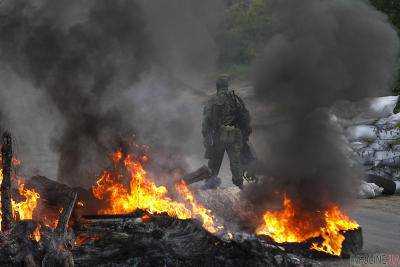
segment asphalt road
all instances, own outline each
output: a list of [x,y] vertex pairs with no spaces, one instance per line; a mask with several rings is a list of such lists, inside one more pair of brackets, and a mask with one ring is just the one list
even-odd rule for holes
[[394,196],[390,197],[381,197],[373,199],[358,200],[354,210],[351,214],[363,228],[364,248],[364,253],[379,253],[400,254],[400,196]]

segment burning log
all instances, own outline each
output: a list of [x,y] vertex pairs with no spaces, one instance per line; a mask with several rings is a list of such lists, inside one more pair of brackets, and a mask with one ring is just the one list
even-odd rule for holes
[[360,253],[363,247],[363,241],[362,228],[360,227],[354,230],[348,231],[343,234],[345,238],[342,245],[342,251],[341,256],[345,258],[347,258],[353,255]]
[[275,241],[271,237],[267,236],[259,236],[268,242],[268,243],[283,247],[287,252],[293,253],[297,255],[301,255],[308,258],[326,259],[331,258],[337,257],[344,258],[348,258],[361,252],[363,245],[362,229],[360,227],[354,230],[344,231],[341,232],[345,238],[343,241],[340,255],[335,256],[324,251],[320,251],[311,249],[314,244],[323,242],[322,237],[311,238],[305,241],[301,242],[292,242],[279,243]]
[[[37,191],[40,195],[40,202],[36,213],[35,219],[50,227],[56,227],[60,208],[64,206],[66,202],[70,200],[67,192],[73,191],[77,193],[76,207],[71,216],[73,221],[77,221],[83,215],[96,213],[100,205],[99,201],[94,198],[90,191],[80,187],[73,188],[42,176],[35,176],[25,181],[25,187]],[[41,214],[45,216],[37,216]]]
[[[358,223],[345,214],[337,204],[332,203],[324,208],[322,211],[309,211],[303,208],[285,194],[283,198],[283,206],[281,210],[271,211],[266,211],[263,216],[263,221],[256,230],[256,234],[262,236],[268,236],[274,242],[292,247],[307,245],[308,250],[325,253],[335,256],[343,256],[343,244],[346,238],[345,233],[353,232],[361,235],[360,227]],[[361,240],[361,244],[357,243],[354,250],[362,246],[362,237],[354,240]]]
[[70,200],[66,207],[62,210],[58,223],[57,227],[55,230],[56,234],[60,236],[61,237],[65,237],[67,233],[67,231],[68,223],[71,217],[71,215],[77,199],[77,193],[75,192],[71,192],[70,196]]
[[13,222],[12,206],[11,199],[11,179],[12,159],[13,155],[11,134],[6,131],[3,135],[3,142],[1,150],[2,160],[3,179],[1,186],[1,208],[2,214],[1,229],[3,232],[11,229]]
[[90,191],[83,188],[78,187],[72,188],[66,185],[42,176],[35,176],[26,181],[25,187],[31,189],[35,189],[40,194],[42,201],[48,206],[52,206],[57,208],[63,206],[65,202],[69,200],[69,197],[64,193],[72,190],[78,194],[77,198],[77,202],[81,201],[85,203],[85,207],[88,212],[95,212],[99,205],[98,201],[94,198]]
[[60,215],[57,226],[54,230],[49,243],[47,245],[47,252],[43,259],[42,264],[43,267],[50,266],[59,266],[70,267],[74,266],[73,256],[72,255],[68,248],[72,246],[69,244],[67,227],[77,198],[77,192],[70,192],[69,197],[71,198],[67,204],[63,209]]
[[189,185],[190,184],[211,178],[212,174],[211,170],[206,166],[204,164],[202,167],[195,171],[191,173],[189,173],[183,176],[182,179],[183,180]]

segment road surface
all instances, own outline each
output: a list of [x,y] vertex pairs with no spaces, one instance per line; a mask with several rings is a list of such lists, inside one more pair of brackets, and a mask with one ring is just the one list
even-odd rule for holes
[[363,227],[364,247],[364,252],[369,253],[395,253],[400,254],[400,196],[393,196],[391,197],[381,197],[374,199],[368,199],[358,200],[355,209],[351,214],[359,223]]

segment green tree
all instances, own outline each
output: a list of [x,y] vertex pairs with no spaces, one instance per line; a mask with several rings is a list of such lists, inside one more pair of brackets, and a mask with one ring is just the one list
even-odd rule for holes
[[[387,15],[389,20],[397,30],[399,33],[400,31],[400,1],[398,0],[370,0],[370,3],[374,6],[380,11],[386,14]],[[400,95],[400,68],[398,67],[397,79],[395,83],[393,88],[393,92],[397,95]],[[400,111],[400,106],[398,103],[397,111]]]
[[234,66],[248,65],[255,56],[260,44],[264,43],[266,36],[265,30],[269,21],[269,18],[267,12],[267,0],[255,0],[251,1],[247,0],[237,0],[230,4],[226,12],[222,27],[222,31],[218,35],[216,40],[220,49],[219,64],[224,68],[228,68]]

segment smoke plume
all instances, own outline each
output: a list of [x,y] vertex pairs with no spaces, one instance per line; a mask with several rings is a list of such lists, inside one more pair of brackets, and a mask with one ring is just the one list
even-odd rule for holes
[[132,82],[136,81],[148,65],[151,45],[147,36],[140,7],[131,1],[90,1],[79,5],[81,14],[76,15],[76,6],[67,1],[17,1],[6,2],[2,9],[0,34],[1,60],[22,78],[31,81],[34,87],[44,92],[46,97],[57,109],[64,120],[64,128],[62,134],[54,140],[54,149],[60,154],[59,179],[75,185],[84,177],[84,171],[93,167],[92,162],[98,162],[97,155],[104,155],[118,136],[131,131],[121,120],[120,111],[114,106],[106,108],[107,94],[111,89],[116,94],[120,88],[127,88]]
[[268,130],[263,137],[268,143],[267,149],[258,152],[265,163],[263,171],[268,175],[260,186],[251,187],[245,194],[256,206],[262,209],[281,198],[283,193],[287,194],[306,210],[322,210],[329,201],[344,204],[354,195],[355,184],[360,177],[360,168],[349,160],[341,130],[334,122],[327,108],[339,99],[357,100],[367,97],[389,95],[398,51],[398,39],[395,31],[388,22],[386,17],[363,1],[319,0],[294,1],[289,0],[273,0],[268,3],[271,14],[270,37],[264,51],[256,65],[254,78],[256,98],[264,105],[275,105],[288,122]]
[[[0,4],[0,79],[1,83],[0,102],[5,119],[0,122],[10,128],[19,143],[19,157],[37,173],[47,175],[51,178],[57,176],[60,181],[74,185],[90,186],[98,173],[107,163],[107,155],[129,136],[135,135],[138,142],[147,144],[159,152],[156,160],[167,165],[184,166],[183,149],[187,155],[198,154],[202,144],[192,137],[200,135],[200,122],[196,123],[201,115],[201,99],[205,94],[203,90],[205,77],[215,66],[216,50],[212,37],[221,16],[217,15],[221,10],[220,1],[191,1],[174,0],[168,1],[88,0],[15,0],[6,0]],[[49,149],[48,140],[52,141]]]

